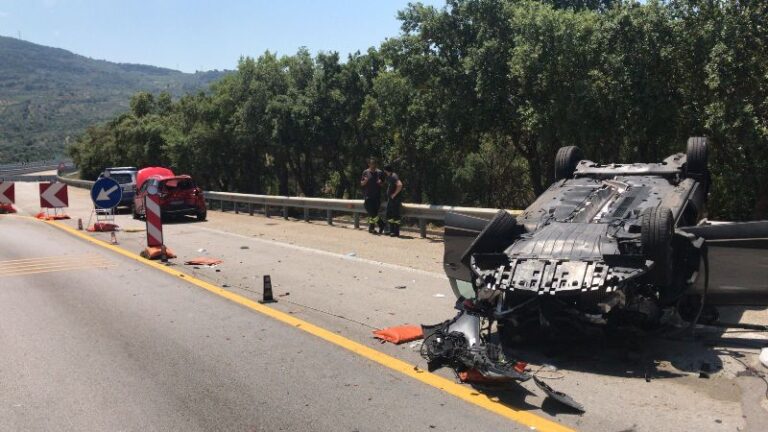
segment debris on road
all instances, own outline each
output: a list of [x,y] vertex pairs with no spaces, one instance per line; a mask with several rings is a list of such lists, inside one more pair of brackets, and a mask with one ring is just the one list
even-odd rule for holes
[[442,298],[446,297],[445,294],[439,293],[435,294],[434,293],[433,297],[438,298]]
[[403,325],[401,326],[391,327],[374,331],[373,332],[374,337],[382,340],[382,342],[390,342],[395,344],[399,344],[416,340],[423,338],[423,332],[421,326],[407,325]]
[[350,252],[346,254],[346,256],[351,257],[355,257],[357,255],[356,252]]
[[396,288],[394,289],[404,289],[408,288],[404,285],[399,285],[394,287]]
[[762,348],[759,356],[759,360],[764,367],[768,368],[768,347],[763,347],[765,348]]
[[184,262],[185,265],[199,265],[212,266],[217,265],[223,263],[223,260],[217,258],[201,257],[197,257],[191,259]]
[[245,250],[250,249],[249,246],[241,246],[240,248],[241,250]]
[[12,213],[16,213],[16,209],[10,204],[0,203],[0,214]]
[[585,410],[583,406],[579,403],[566,394],[555,390],[534,375],[533,379],[536,385],[543,391],[552,399],[576,410],[583,413]]

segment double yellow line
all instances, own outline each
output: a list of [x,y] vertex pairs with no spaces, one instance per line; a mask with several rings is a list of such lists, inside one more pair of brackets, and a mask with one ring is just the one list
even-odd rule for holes
[[96,268],[106,268],[114,266],[115,264],[102,256],[94,254],[87,255],[77,255],[53,256],[12,260],[0,261],[0,278],[5,277],[20,276],[46,273],[67,271]]

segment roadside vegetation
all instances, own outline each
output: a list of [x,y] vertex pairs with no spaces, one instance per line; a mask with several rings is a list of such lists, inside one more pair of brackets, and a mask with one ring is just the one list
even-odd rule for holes
[[365,52],[341,60],[336,52],[312,55],[305,49],[283,57],[268,52],[257,58],[241,58],[237,71],[214,83],[208,91],[173,99],[168,93],[137,93],[130,101],[130,112],[88,129],[69,150],[85,177],[93,177],[107,165],[167,165],[196,177],[205,189],[288,195],[358,197],[357,181],[369,154],[393,164],[406,182],[407,202],[522,208],[547,187],[553,177],[553,156],[560,146],[579,145],[590,160],[610,162],[659,161],[671,153],[684,150],[687,136],[704,135],[711,137],[710,164],[714,181],[709,211],[712,218],[747,219],[768,217],[768,62],[768,3],[755,0],[683,0],[634,2],[602,0],[449,0],[442,9],[413,4],[401,12],[402,33]]

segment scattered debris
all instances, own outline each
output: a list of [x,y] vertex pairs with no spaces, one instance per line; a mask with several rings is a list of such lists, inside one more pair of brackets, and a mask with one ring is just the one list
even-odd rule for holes
[[290,294],[290,292],[285,292],[287,293],[279,294],[278,293],[278,297],[282,297],[289,296]]
[[759,359],[761,363],[764,367],[768,368],[768,347],[764,347],[763,349],[762,347],[759,357]]
[[241,246],[240,248],[241,250],[245,250],[250,249],[249,246]]
[[374,337],[382,340],[383,341],[399,344],[424,338],[423,332],[421,326],[407,325],[403,325],[401,326],[391,327],[374,331],[373,332]]
[[212,266],[220,264],[224,261],[223,260],[216,258],[201,257],[197,257],[191,259],[184,262],[185,265],[199,265]]
[[555,400],[582,413],[585,412],[584,406],[577,402],[569,396],[564,393],[555,390],[534,375],[533,379],[536,385],[550,397]]
[[394,289],[406,289],[406,286],[404,285],[399,285],[394,287],[396,288]]
[[196,251],[199,253],[207,253],[207,250],[203,248],[201,248]]
[[445,294],[439,293],[435,294],[434,293],[433,297],[438,298],[444,298],[446,297]]
[[147,231],[146,230],[145,228],[127,228],[122,230],[122,231],[128,233],[135,233]]
[[346,254],[346,256],[351,257],[355,257],[357,255],[356,252],[350,252]]
[[544,363],[546,364],[542,364],[542,365],[541,369],[548,372],[555,372],[559,369],[553,365]]

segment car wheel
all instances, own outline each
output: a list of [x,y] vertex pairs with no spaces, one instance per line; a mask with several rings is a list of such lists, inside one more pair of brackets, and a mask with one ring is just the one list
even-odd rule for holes
[[567,146],[565,147],[561,147],[558,151],[555,158],[555,180],[560,180],[572,177],[574,174],[578,162],[583,159],[583,155],[581,149],[575,146]]
[[202,212],[198,212],[196,216],[198,221],[205,221],[207,217],[207,211],[200,211]]
[[673,216],[671,210],[663,205],[658,207],[648,208],[643,211],[641,218],[641,242],[644,255],[655,263],[654,264],[649,274],[651,282],[661,288],[669,286],[671,281],[673,262],[673,252],[672,243],[674,228]]
[[687,142],[686,163],[686,175],[700,181],[705,181],[708,173],[708,139],[705,137],[690,137]]
[[462,261],[466,262],[471,254],[476,253],[488,253],[501,252],[513,242],[518,231],[518,227],[515,218],[507,212],[503,210],[499,210],[495,217],[488,223],[469,246],[462,256]]

